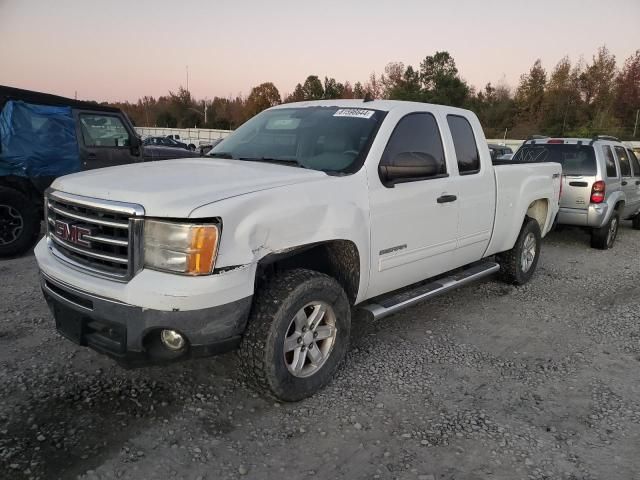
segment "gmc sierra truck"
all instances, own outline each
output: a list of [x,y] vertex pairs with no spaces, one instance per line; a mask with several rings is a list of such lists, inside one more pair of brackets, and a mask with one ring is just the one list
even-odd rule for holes
[[73,341],[108,355],[127,367],[215,354],[239,348],[242,371],[249,384],[284,401],[295,401],[315,393],[329,381],[347,352],[352,307],[362,308],[376,319],[496,272],[507,282],[524,285],[532,276],[540,256],[541,240],[551,227],[558,210],[562,166],[553,162],[494,166],[478,118],[469,111],[437,105],[394,101],[330,100],[281,105],[259,113],[213,149],[207,157],[116,167],[64,176],[55,181],[45,197],[48,232],[35,249],[44,295],[52,310],[58,331]]

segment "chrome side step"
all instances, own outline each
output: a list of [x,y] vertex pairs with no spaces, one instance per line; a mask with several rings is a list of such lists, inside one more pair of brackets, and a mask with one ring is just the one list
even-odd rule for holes
[[376,320],[395,313],[422,301],[444,293],[490,275],[498,271],[500,267],[496,262],[482,261],[449,275],[427,283],[422,282],[416,285],[409,286],[397,291],[371,299],[359,308],[369,312]]

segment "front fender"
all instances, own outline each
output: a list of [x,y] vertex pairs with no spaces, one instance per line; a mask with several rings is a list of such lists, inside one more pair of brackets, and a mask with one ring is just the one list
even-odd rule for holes
[[353,175],[341,177],[327,176],[314,181],[280,187],[251,193],[218,201],[196,209],[191,213],[190,218],[207,218],[218,217],[222,219],[222,231],[216,268],[256,264],[266,255],[283,252],[299,246],[334,240],[349,240],[355,244],[359,252],[361,269],[359,297],[367,290],[369,273],[369,216],[366,177],[360,172]]

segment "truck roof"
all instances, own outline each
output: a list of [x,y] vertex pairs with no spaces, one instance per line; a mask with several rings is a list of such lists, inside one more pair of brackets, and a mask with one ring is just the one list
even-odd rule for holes
[[113,113],[121,112],[118,108],[85,101],[81,101],[69,98],[41,92],[0,85],[0,108],[2,108],[7,101],[12,100],[22,101],[35,104],[57,106],[64,106],[102,111]]
[[467,114],[473,113],[468,110],[459,108],[442,105],[417,102],[393,100],[378,100],[364,101],[361,99],[330,99],[328,100],[322,100],[306,101],[282,104],[272,107],[275,109],[297,107],[326,106],[333,106],[343,108],[350,108],[371,109],[389,112],[393,110],[400,110],[409,112],[423,109],[427,107],[432,111],[440,111],[448,113]]

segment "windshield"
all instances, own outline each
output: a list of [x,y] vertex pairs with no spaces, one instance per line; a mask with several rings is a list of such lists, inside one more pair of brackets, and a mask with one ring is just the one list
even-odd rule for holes
[[209,156],[245,160],[272,162],[324,171],[343,172],[355,171],[366,154],[377,127],[384,116],[384,112],[369,109],[315,106],[283,108],[264,111],[251,119],[210,151]]
[[513,158],[514,162],[532,163],[537,162],[556,162],[562,165],[563,174],[568,175],[586,175],[591,176],[597,173],[596,161],[593,147],[591,146],[572,144],[541,144],[539,145],[528,145],[524,146],[517,151]]

